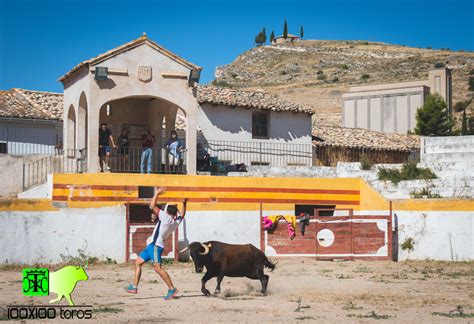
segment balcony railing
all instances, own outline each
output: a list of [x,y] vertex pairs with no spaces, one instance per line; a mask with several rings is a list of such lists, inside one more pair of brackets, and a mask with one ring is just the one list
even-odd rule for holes
[[181,152],[180,157],[176,158],[168,152],[170,150],[154,148],[146,149],[139,147],[120,148],[112,149],[109,156],[109,164],[110,172],[127,173],[151,173],[182,174],[186,174],[186,151]]

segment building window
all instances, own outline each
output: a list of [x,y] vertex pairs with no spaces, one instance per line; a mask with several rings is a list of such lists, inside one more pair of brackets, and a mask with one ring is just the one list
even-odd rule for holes
[[269,138],[268,125],[269,127],[269,112],[265,112],[259,111],[257,112],[253,112],[252,115],[252,138]]

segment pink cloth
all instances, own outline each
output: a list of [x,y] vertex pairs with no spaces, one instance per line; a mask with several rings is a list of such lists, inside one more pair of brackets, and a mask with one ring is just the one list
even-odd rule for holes
[[[292,226],[291,223],[287,222],[287,229],[289,237],[292,241],[295,237],[295,230]],[[273,222],[266,216],[264,216],[264,230],[268,230],[272,228],[273,226]]]

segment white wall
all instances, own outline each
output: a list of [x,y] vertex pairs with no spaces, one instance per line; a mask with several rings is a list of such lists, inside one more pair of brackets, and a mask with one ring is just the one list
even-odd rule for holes
[[55,145],[60,141],[62,141],[62,122],[50,122],[30,120],[21,120],[17,119],[13,120],[0,120],[0,142],[7,142],[7,154],[13,154],[17,155],[28,154],[55,154]]
[[[435,211],[395,211],[394,215],[398,222],[398,232],[399,260],[415,259],[420,260],[426,259],[454,261],[474,260],[473,227],[474,212],[470,211],[449,211],[445,212]],[[414,247],[413,251],[401,250],[402,243],[408,238],[412,238],[414,242]]]
[[[312,162],[311,149],[311,115],[302,113],[280,112],[270,112],[269,123],[269,139],[252,139],[252,110],[240,107],[232,108],[221,105],[215,106],[208,104],[203,104],[198,111],[199,140],[216,141],[229,141],[221,144],[226,153],[210,147],[210,154],[217,156],[223,160],[230,160],[232,164],[243,163],[249,165],[253,162],[263,162],[270,163],[270,166],[303,165],[311,166]],[[282,156],[270,153],[275,150],[279,152],[290,151],[299,156],[290,157],[287,153]],[[233,144],[229,142],[241,142],[238,144]],[[260,151],[265,152],[260,155]]]
[[0,257],[0,263],[22,263],[29,264],[37,262],[46,263],[53,263],[62,262],[60,254],[78,256],[78,249],[83,249],[86,255],[104,260],[106,256],[119,262],[125,262],[126,234],[126,210],[124,206],[83,209],[62,209],[58,211],[49,211],[29,212],[14,211],[0,212]]
[[[185,220],[179,229],[179,240],[189,243],[196,241],[202,242],[206,241],[215,240],[235,244],[246,244],[250,243],[259,248],[260,246],[260,211],[213,211],[209,212],[203,211],[189,211],[186,216]],[[180,242],[180,249],[182,244]]]

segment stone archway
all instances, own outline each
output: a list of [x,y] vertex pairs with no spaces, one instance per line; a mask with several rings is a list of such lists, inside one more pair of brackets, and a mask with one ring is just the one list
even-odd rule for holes
[[67,116],[66,133],[66,145],[65,147],[69,150],[73,150],[73,152],[76,148],[76,116],[75,109],[73,105],[70,105]]
[[84,92],[82,92],[79,99],[78,108],[77,134],[76,140],[77,138],[76,147],[79,149],[83,149],[87,147],[88,139],[88,121],[87,117],[88,113],[88,107],[87,100],[86,96]]

